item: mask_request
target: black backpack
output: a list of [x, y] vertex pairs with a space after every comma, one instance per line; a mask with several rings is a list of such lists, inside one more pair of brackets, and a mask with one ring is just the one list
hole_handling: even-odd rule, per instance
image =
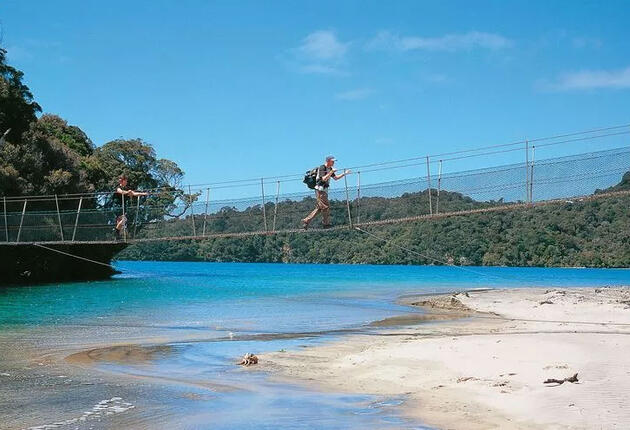
[[309, 189], [314, 189], [317, 184], [317, 177], [319, 169], [319, 167], [316, 167], [306, 172], [303, 181], [303, 183], [305, 183]]

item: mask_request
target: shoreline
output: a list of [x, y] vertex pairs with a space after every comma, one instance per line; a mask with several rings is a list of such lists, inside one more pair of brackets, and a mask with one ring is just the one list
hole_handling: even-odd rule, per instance
[[[177, 403], [183, 392], [196, 401], [198, 390], [208, 391], [207, 396], [249, 389], [233, 380], [223, 385], [220, 380], [208, 381], [192, 378], [173, 378], [122, 372], [101, 364], [112, 364], [125, 367], [149, 364], [174, 353], [173, 345], [179, 343], [198, 343], [234, 341], [265, 341], [313, 338], [329, 339], [372, 331], [376, 328], [400, 325], [399, 317], [395, 316], [352, 329], [338, 329], [308, 332], [244, 334], [207, 337], [200, 333], [184, 330], [178, 334], [166, 332], [159, 328], [152, 328], [140, 336], [135, 330], [127, 330], [97, 339], [93, 337], [73, 336], [61, 345], [49, 343], [33, 345], [28, 340], [30, 328], [16, 326], [13, 331], [5, 333], [4, 343], [18, 348], [3, 357], [0, 378], [4, 385], [0, 398], [7, 394], [3, 417], [10, 428], [47, 428], [55, 423], [66, 425], [77, 424], [85, 421], [93, 425], [106, 416], [109, 424], [129, 428], [151, 428], [154, 423], [146, 415], [146, 410], [153, 410], [161, 416], [161, 420], [180, 422], [187, 419], [168, 405], [156, 410], [164, 397], [172, 397]], [[17, 409], [20, 399], [33, 397], [41, 385], [48, 386], [50, 399], [64, 399], [63, 408], [54, 409], [42, 404], [43, 410], [34, 408], [26, 414]], [[413, 316], [431, 320], [437, 319], [429, 314], [418, 313]], [[255, 367], [238, 371], [257, 371]], [[44, 334], [38, 332], [33, 338], [39, 338]], [[239, 357], [234, 356], [234, 368]], [[290, 384], [297, 389], [299, 384]]]
[[[403, 414], [435, 428], [471, 429], [620, 428], [630, 420], [630, 412], [621, 404], [630, 394], [630, 366], [625, 358], [630, 346], [630, 287], [581, 288], [532, 288], [474, 291], [437, 295], [418, 295], [401, 298], [401, 303], [423, 307], [431, 315], [443, 315], [445, 320], [437, 323], [394, 328], [386, 324], [378, 335], [357, 334], [303, 351], [277, 352], [261, 355], [260, 370], [269, 371], [273, 378], [303, 384], [320, 390], [365, 394], [404, 396]], [[542, 384], [548, 378], [563, 379], [578, 373], [578, 383]]]
[[[259, 364], [246, 370], [269, 372], [265, 379], [326, 394], [331, 392], [373, 395], [406, 400], [397, 409], [396, 413], [413, 421], [437, 428], [485, 429], [490, 428], [620, 428], [630, 417], [621, 404], [630, 392], [630, 367], [623, 359], [630, 348], [630, 323], [630, 287], [580, 287], [574, 288], [477, 289], [439, 294], [424, 293], [401, 296], [396, 303], [423, 308], [423, 312], [411, 312], [374, 321], [357, 330], [348, 330], [272, 335], [267, 334], [235, 336], [235, 340], [266, 340], [324, 336], [324, 343], [302, 349], [262, 353]], [[172, 343], [223, 342], [229, 338], [207, 338], [196, 333], [166, 336], [159, 330], [149, 335], [71, 344], [41, 352], [30, 359], [34, 371], [49, 374], [32, 380], [33, 388], [43, 382], [54, 384], [59, 393], [86, 389], [98, 380], [105, 386], [98, 398], [105, 402], [120, 398], [128, 412], [112, 416], [113, 423], [124, 423], [129, 428], [149, 428], [152, 424], [142, 411], [151, 408], [168, 420], [186, 419], [168, 406], [159, 407], [165, 396], [179, 398], [180, 386], [190, 386], [190, 396], [196, 396], [196, 388], [218, 392], [233, 391], [236, 386], [214, 383], [111, 372], [95, 365], [102, 362], [134, 366], [172, 354]], [[543, 386], [543, 379], [568, 377], [578, 372], [579, 383], [554, 387]], [[53, 414], [56, 420], [79, 417], [79, 409], [92, 407], [80, 400], [74, 413]], [[24, 378], [12, 370], [3, 382]], [[614, 403], [605, 414], [597, 408], [606, 401]], [[14, 415], [14, 424], [25, 421]]]

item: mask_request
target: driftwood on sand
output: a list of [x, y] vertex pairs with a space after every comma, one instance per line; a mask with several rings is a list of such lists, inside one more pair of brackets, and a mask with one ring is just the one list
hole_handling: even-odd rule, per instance
[[252, 353], [248, 353], [243, 356], [242, 360], [237, 364], [241, 365], [246, 366], [252, 365], [258, 363], [258, 357]]
[[577, 373], [573, 375], [573, 376], [562, 379], [558, 379], [550, 378], [546, 380], [543, 382], [544, 384], [555, 383], [559, 385], [563, 384], [565, 382], [569, 382], [573, 383], [578, 382]]

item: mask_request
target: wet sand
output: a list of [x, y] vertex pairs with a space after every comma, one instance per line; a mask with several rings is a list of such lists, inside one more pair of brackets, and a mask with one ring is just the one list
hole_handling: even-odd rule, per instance
[[[155, 422], [168, 422], [176, 416], [176, 410], [165, 405], [165, 399], [175, 398], [179, 394], [168, 387], [149, 380], [139, 380], [108, 372], [104, 373], [90, 364], [89, 351], [93, 354], [95, 345], [87, 342], [82, 347], [78, 338], [71, 345], [48, 345], [36, 347], [30, 344], [32, 331], [17, 328], [14, 332], [3, 331], [0, 341], [0, 409], [2, 417], [0, 429], [30, 429], [37, 430], [68, 429], [100, 429], [123, 428], [146, 429], [155, 428]], [[96, 354], [96, 357], [130, 363], [140, 364], [165, 351], [163, 346], [143, 352], [141, 348], [135, 347], [126, 352], [127, 347], [114, 346], [111, 353]]]
[[[377, 323], [383, 330], [377, 334], [346, 335], [342, 340], [302, 351], [276, 352], [260, 356], [260, 368], [274, 373], [277, 378], [295, 381], [320, 389], [353, 393], [365, 393], [406, 397], [404, 408], [408, 415], [437, 428], [452, 429], [622, 429], [630, 422], [630, 411], [626, 404], [630, 394], [630, 362], [626, 359], [630, 346], [630, 288], [537, 289], [492, 290], [452, 295], [405, 297], [404, 303], [425, 308], [437, 319], [460, 319], [400, 328], [390, 328], [396, 319]], [[549, 378], [564, 379], [578, 373], [578, 383], [543, 384]], [[417, 318], [409, 316], [407, 322], [417, 322]], [[396, 320], [405, 324], [405, 316]]]
[[118, 345], [101, 348], [97, 348], [72, 354], [66, 357], [66, 361], [73, 364], [88, 365], [98, 362], [106, 362], [122, 364], [143, 364], [166, 356], [173, 352], [173, 347], [169, 345], [162, 345], [142, 346], [141, 345]]
[[[145, 372], [163, 360], [176, 359], [180, 348], [191, 344], [236, 341], [265, 341], [318, 338], [322, 336], [356, 333], [358, 330], [332, 330], [319, 332], [246, 334], [223, 336], [212, 334], [205, 336], [196, 330], [192, 332], [169, 333], [152, 330], [141, 332], [136, 326], [125, 333], [118, 331], [107, 335], [103, 333], [97, 343], [95, 334], [66, 326], [55, 329], [67, 332], [67, 343], [45, 342], [45, 334], [30, 330], [5, 331], [0, 338], [0, 429], [54, 430], [67, 428], [96, 430], [101, 429], [210, 428], [217, 416], [212, 407], [222, 395], [232, 395], [232, 400], [269, 396], [270, 402], [286, 387], [295, 399], [321, 395], [298, 387], [275, 384], [275, 387], [251, 384], [251, 378], [242, 378], [248, 374], [255, 378], [256, 367], [248, 368], [237, 366], [240, 356], [234, 356], [233, 366], [234, 372], [224, 378], [204, 377], [201, 369], [193, 369], [189, 375]], [[220, 411], [219, 416], [230, 421], [230, 412]], [[383, 411], [391, 406], [384, 404], [370, 412]], [[347, 403], [341, 408], [352, 408]]]

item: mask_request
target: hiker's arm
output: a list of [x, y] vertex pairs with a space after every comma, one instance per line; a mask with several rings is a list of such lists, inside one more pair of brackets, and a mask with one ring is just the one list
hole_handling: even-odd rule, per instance
[[351, 173], [351, 170], [346, 170], [340, 175], [335, 175], [332, 177], [336, 180], [338, 180]]
[[118, 187], [116, 190], [116, 193], [123, 195], [129, 195], [130, 193], [130, 191], [124, 190], [122, 188]]
[[336, 170], [333, 168], [331, 168], [330, 172], [329, 172], [320, 179], [327, 182], [334, 174]]
[[148, 196], [148, 194], [147, 192], [143, 192], [135, 191], [131, 190], [129, 193], [134, 197], [141, 196]]

